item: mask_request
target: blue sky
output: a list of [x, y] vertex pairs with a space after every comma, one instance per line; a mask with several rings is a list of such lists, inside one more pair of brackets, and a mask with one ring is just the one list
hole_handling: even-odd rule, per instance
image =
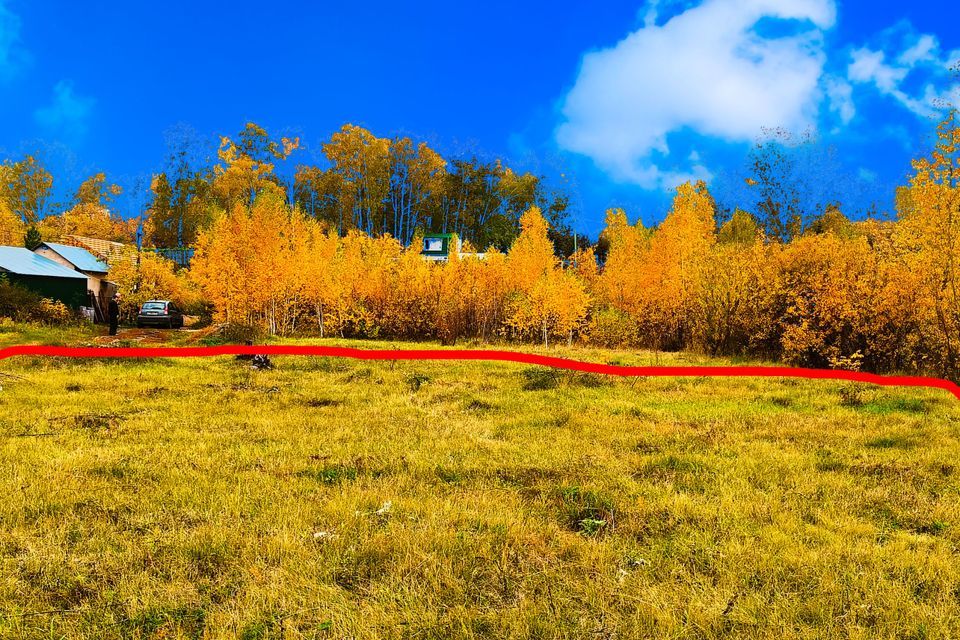
[[448, 156], [476, 153], [544, 174], [572, 193], [576, 228], [596, 236], [606, 207], [621, 206], [650, 224], [663, 218], [677, 180], [705, 177], [722, 198], [736, 198], [746, 150], [766, 126], [813, 132], [838, 153], [826, 181], [845, 192], [850, 211], [872, 200], [889, 209], [893, 187], [905, 179], [911, 158], [926, 147], [942, 102], [956, 99], [957, 78], [945, 68], [960, 56], [960, 13], [946, 1], [908, 3], [843, 0], [711, 0], [692, 2], [427, 2], [301, 3], [278, 0], [271, 2], [46, 2], [42, 0], [0, 0], [0, 151], [9, 156], [43, 148], [65, 191], [92, 171], [103, 170], [131, 192], [121, 205], [130, 214], [142, 201], [135, 187], [164, 166], [165, 134], [185, 124], [202, 136], [236, 133], [250, 119], [280, 134], [301, 136], [307, 147], [299, 159], [308, 163], [322, 141], [345, 122], [363, 125], [382, 136], [402, 134], [426, 140]]

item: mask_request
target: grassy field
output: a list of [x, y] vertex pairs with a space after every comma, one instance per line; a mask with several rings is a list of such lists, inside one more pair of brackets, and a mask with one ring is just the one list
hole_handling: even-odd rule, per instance
[[[941, 638], [960, 637], [960, 404], [945, 392], [783, 380], [669, 379], [614, 380], [501, 363], [375, 363], [292, 357], [275, 359], [276, 369], [261, 372], [231, 358], [111, 362], [20, 358], [0, 364], [0, 638], [784, 638]], [[559, 349], [554, 354], [625, 364], [651, 363], [652, 354]], [[0, 344], [16, 343], [13, 329], [0, 334]], [[685, 361], [676, 355], [660, 357], [664, 364]]]

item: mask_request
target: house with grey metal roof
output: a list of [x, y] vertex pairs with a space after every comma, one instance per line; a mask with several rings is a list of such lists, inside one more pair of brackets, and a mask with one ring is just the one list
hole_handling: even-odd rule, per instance
[[84, 306], [89, 298], [87, 290], [87, 276], [25, 248], [20, 247], [0, 246], [0, 274], [11, 283], [32, 291], [44, 297], [59, 301], [74, 309]]
[[50, 242], [44, 242], [36, 248], [34, 252], [65, 267], [72, 269], [86, 276], [89, 302], [83, 306], [89, 306], [94, 308], [94, 318], [99, 321], [105, 321], [108, 301], [116, 291], [116, 286], [106, 280], [109, 269], [108, 263], [84, 247]]
[[99, 274], [102, 278], [109, 270], [108, 264], [83, 247], [49, 242], [44, 242], [37, 247], [34, 252], [63, 265], [86, 274]]

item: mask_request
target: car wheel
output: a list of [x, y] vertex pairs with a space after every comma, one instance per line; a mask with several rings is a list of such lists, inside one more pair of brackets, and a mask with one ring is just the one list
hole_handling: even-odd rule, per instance
[[136, 327], [141, 329], [145, 326], [143, 324], [138, 322], [137, 324], [136, 322]]

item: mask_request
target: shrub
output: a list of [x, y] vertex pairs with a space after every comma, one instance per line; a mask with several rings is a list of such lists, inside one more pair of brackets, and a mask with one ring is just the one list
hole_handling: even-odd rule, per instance
[[264, 331], [258, 326], [236, 323], [231, 323], [223, 326], [220, 332], [220, 337], [225, 344], [251, 344], [256, 343], [262, 339]]
[[9, 282], [4, 276], [0, 274], [0, 317], [8, 318], [16, 322], [28, 322], [52, 325], [59, 324], [68, 324], [78, 319], [77, 314], [61, 302], [47, 299], [30, 290]]
[[595, 345], [612, 348], [630, 346], [636, 344], [638, 340], [638, 326], [634, 319], [622, 311], [612, 308], [603, 308], [594, 313], [588, 325], [586, 335], [586, 341]]
[[34, 311], [35, 315], [32, 321], [47, 324], [58, 324], [56, 325], [68, 324], [77, 319], [77, 314], [67, 306], [61, 302], [42, 298]]

